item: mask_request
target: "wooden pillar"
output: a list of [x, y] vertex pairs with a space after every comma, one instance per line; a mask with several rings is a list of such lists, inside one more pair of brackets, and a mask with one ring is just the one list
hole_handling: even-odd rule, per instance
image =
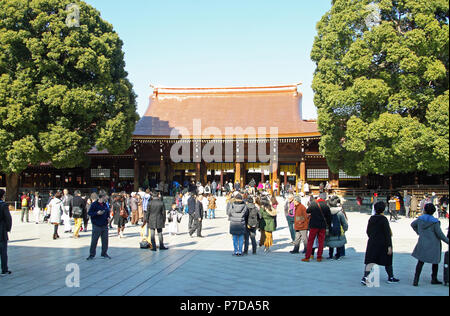
[[235, 183], [238, 182], [241, 184], [241, 188], [242, 186], [241, 180], [242, 174], [242, 167], [241, 163], [235, 163]]
[[220, 186], [222, 189], [223, 192], [224, 177], [224, 171], [222, 168], [220, 176]]
[[[272, 180], [270, 184], [271, 186], [271, 193], [273, 194], [274, 185], [272, 185], [276, 182], [279, 186], [279, 167], [278, 162], [273, 162], [271, 166], [271, 168]], [[278, 193], [280, 190], [280, 188], [278, 188]]]
[[265, 179], [265, 174], [263, 169], [261, 165], [261, 183], [263, 183], [264, 185]]
[[204, 184], [204, 187], [207, 183], [207, 165], [205, 161], [202, 161], [201, 164], [201, 182], [203, 186]]
[[200, 182], [201, 180], [201, 164], [202, 163], [198, 162], [195, 164], [196, 168], [196, 182]]
[[135, 158], [134, 163], [134, 191], [137, 192], [139, 187], [140, 166], [140, 164], [137, 158]]
[[330, 169], [330, 177], [329, 182], [333, 189], [334, 188], [338, 188], [339, 186], [339, 174], [332, 173]]
[[162, 180], [165, 184], [167, 179], [166, 176], [166, 163], [164, 157], [161, 156], [160, 163], [160, 183]]

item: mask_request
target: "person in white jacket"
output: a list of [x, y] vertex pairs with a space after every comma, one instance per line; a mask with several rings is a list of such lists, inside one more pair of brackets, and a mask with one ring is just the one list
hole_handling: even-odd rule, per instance
[[48, 207], [49, 207], [50, 211], [50, 223], [54, 225], [54, 230], [53, 239], [55, 240], [59, 238], [60, 238], [58, 234], [58, 228], [61, 221], [61, 217], [65, 210], [61, 198], [62, 198], [62, 194], [61, 192], [57, 192], [54, 197], [51, 201]]

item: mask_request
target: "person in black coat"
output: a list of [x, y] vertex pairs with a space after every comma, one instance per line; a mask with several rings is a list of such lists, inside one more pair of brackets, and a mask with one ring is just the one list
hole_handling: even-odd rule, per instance
[[313, 252], [313, 245], [317, 235], [318, 238], [319, 246], [318, 250], [317, 259], [318, 263], [322, 261], [322, 257], [326, 232], [326, 231], [331, 225], [331, 212], [329, 207], [326, 201], [320, 198], [315, 201], [317, 202], [312, 202], [307, 209], [307, 214], [310, 214], [309, 228], [310, 230], [308, 241], [306, 254], [304, 259], [301, 260], [308, 263]]
[[11, 273], [8, 269], [7, 242], [8, 240], [8, 234], [11, 230], [12, 226], [12, 218], [7, 204], [3, 200], [5, 193], [4, 189], [0, 189], [0, 250], [1, 268], [2, 270], [0, 276], [5, 276], [11, 274]]
[[381, 201], [376, 203], [374, 207], [376, 214], [370, 218], [367, 229], [367, 234], [369, 238], [366, 251], [365, 262], [366, 266], [365, 269], [364, 276], [361, 282], [363, 285], [367, 285], [369, 281], [368, 278], [372, 269], [375, 265], [385, 266], [385, 268], [389, 278], [387, 283], [396, 283], [400, 281], [394, 277], [393, 270], [393, 257], [392, 234], [388, 219], [383, 214], [385, 210], [386, 206], [384, 202]]
[[144, 222], [142, 226], [143, 228], [148, 222], [148, 226], [151, 232], [152, 252], [157, 250], [155, 238], [155, 229], [158, 233], [158, 237], [160, 244], [160, 250], [165, 250], [169, 249], [165, 247], [163, 241], [163, 235], [162, 231], [165, 226], [166, 218], [166, 214], [164, 205], [159, 194], [153, 193], [151, 201], [147, 204], [147, 211], [145, 215]]
[[190, 221], [192, 220], [192, 225], [190, 226], [189, 233], [190, 237], [192, 237], [196, 230], [197, 232], [197, 237], [202, 238], [201, 232], [202, 228], [203, 213], [203, 207], [202, 202], [203, 198], [206, 198], [201, 194], [200, 193], [198, 197], [192, 195], [188, 202]]

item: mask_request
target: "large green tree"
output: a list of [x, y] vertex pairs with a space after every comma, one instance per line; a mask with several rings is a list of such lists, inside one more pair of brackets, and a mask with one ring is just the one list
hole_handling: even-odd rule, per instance
[[99, 12], [82, 1], [76, 0], [0, 0], [0, 171], [7, 175], [7, 197], [11, 199], [16, 194], [18, 174], [29, 166], [49, 161], [57, 168], [73, 168], [83, 163], [89, 150], [94, 146], [101, 150], [106, 149], [112, 153], [122, 153], [130, 144], [131, 136], [137, 120], [135, 95], [127, 78], [122, 47], [123, 43], [111, 25], [102, 19]]
[[315, 39], [311, 57], [317, 66], [313, 80], [314, 101], [318, 111], [318, 122], [322, 137], [320, 144], [321, 153], [327, 158], [330, 168], [334, 171], [343, 170], [352, 175], [391, 174], [420, 171], [442, 174], [448, 171], [449, 160], [449, 0], [334, 0], [330, 11], [325, 14], [317, 25], [318, 34]]

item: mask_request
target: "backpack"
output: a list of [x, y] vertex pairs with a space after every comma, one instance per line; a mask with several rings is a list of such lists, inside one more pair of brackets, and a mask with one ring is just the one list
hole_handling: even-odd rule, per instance
[[22, 207], [27, 207], [28, 206], [28, 202], [27, 198], [23, 198], [21, 202]]
[[330, 235], [333, 236], [341, 236], [341, 226], [339, 218], [337, 214], [335, 214], [331, 216], [331, 222]]
[[140, 243], [140, 248], [143, 249], [149, 249], [150, 247], [150, 246], [149, 242], [145, 239], [143, 239]]
[[74, 218], [81, 218], [82, 216], [82, 209], [80, 207], [76, 206], [74, 208], [73, 206], [72, 214]]
[[247, 222], [248, 226], [249, 226], [253, 228], [258, 227], [259, 222], [258, 215], [258, 210], [257, 208], [253, 206], [254, 207], [249, 207], [248, 224]]

